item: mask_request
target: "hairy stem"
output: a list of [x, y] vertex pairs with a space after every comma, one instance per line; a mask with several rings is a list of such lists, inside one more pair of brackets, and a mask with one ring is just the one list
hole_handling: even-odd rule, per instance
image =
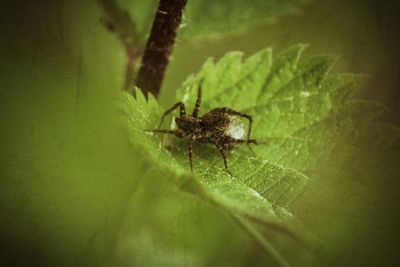
[[165, 71], [169, 62], [169, 57], [172, 51], [177, 31], [181, 21], [183, 10], [186, 4], [187, 0], [160, 0], [152, 27], [150, 35], [147, 41], [146, 46], [142, 60], [142, 64], [139, 70], [136, 82], [137, 86], [142, 89], [146, 96], [150, 91], [156, 98], [159, 95]]

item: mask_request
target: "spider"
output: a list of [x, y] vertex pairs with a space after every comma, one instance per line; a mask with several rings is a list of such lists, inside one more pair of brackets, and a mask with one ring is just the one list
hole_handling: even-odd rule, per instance
[[[187, 115], [184, 103], [180, 101], [174, 105], [163, 113], [158, 129], [147, 129], [144, 131], [166, 134], [171, 134], [181, 138], [188, 138], [188, 154], [191, 172], [193, 172], [192, 154], [194, 142], [214, 144], [222, 157], [224, 162], [225, 171], [231, 176], [232, 175], [228, 168], [227, 159], [225, 151], [234, 149], [241, 144], [257, 144], [256, 140], [250, 138], [252, 125], [252, 116], [226, 107], [215, 108], [202, 116], [199, 116], [202, 96], [202, 87], [199, 85], [196, 101], [192, 115]], [[166, 116], [178, 108], [180, 111], [180, 116], [175, 118], [177, 129], [174, 130], [160, 129]], [[237, 117], [243, 117], [249, 121], [249, 125], [246, 138], [244, 138], [245, 134], [244, 123]]]

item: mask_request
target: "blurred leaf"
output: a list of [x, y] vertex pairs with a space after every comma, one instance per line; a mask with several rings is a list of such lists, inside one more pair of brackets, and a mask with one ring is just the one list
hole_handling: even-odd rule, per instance
[[[116, 16], [115, 18], [119, 24], [125, 31], [129, 31], [134, 30], [138, 38], [134, 40], [136, 47], [142, 47], [145, 45], [147, 36], [150, 31], [150, 28], [157, 8], [158, 0], [145, 0], [147, 1], [139, 0], [101, 0], [100, 2], [103, 6], [106, 4], [107, 11], [110, 12]], [[134, 29], [124, 28], [129, 27], [130, 24]], [[112, 6], [108, 9], [107, 6]]]
[[[243, 31], [252, 26], [274, 20], [278, 17], [287, 14], [297, 14], [301, 12], [301, 7], [310, 1], [308, 0], [259, 0], [255, 1], [235, 0], [222, 0], [206, 1], [188, 1], [187, 5], [184, 12], [184, 17], [181, 26], [180, 37], [184, 39], [190, 39], [194, 37], [217, 37], [232, 33]], [[114, 4], [113, 10], [117, 9], [121, 16], [117, 20], [123, 22], [129, 13], [130, 19], [136, 27], [139, 38], [139, 44], [144, 45], [144, 41], [149, 31], [155, 14], [158, 0], [112, 0], [102, 0], [102, 2]]]
[[236, 0], [209, 0], [207, 1], [189, 1], [185, 13], [185, 20], [182, 26], [182, 35], [186, 38], [194, 37], [215, 36], [242, 31], [254, 25], [272, 20], [279, 16], [292, 13], [299, 13], [300, 7], [309, 1], [303, 0], [286, 0], [282, 1], [276, 0], [258, 0], [254, 1]]
[[102, 7], [105, 13], [105, 17], [103, 22], [108, 29], [112, 32], [116, 32], [119, 37], [123, 43], [129, 43], [138, 42], [137, 30], [135, 24], [130, 17], [129, 13], [119, 7], [117, 3], [113, 0], [99, 0], [99, 3]]

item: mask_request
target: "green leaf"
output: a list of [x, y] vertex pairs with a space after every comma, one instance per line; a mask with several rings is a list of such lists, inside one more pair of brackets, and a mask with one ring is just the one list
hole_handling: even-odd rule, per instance
[[186, 148], [179, 145], [168, 150], [162, 147], [159, 139], [152, 134], [145, 133], [143, 129], [155, 128], [161, 113], [154, 98], [150, 97], [147, 103], [143, 94], [138, 93], [136, 99], [128, 93], [123, 92], [121, 102], [121, 106], [126, 118], [132, 145], [139, 151], [154, 165], [174, 181], [178, 187], [199, 197], [234, 216], [240, 216], [245, 220], [249, 219], [288, 235], [294, 239], [299, 239], [298, 234], [293, 231], [297, 224], [291, 213], [284, 207], [296, 198], [302, 190], [308, 179], [306, 176], [267, 161], [249, 157], [249, 154], [235, 154], [233, 162], [232, 171], [237, 172], [238, 178], [230, 178], [222, 167], [222, 161], [217, 155], [206, 148], [199, 152], [200, 160], [195, 158], [196, 171], [194, 175], [190, 173], [187, 167]]
[[[300, 57], [305, 45], [297, 45], [282, 52], [272, 61], [272, 49], [264, 49], [244, 60], [242, 52], [230, 52], [217, 62], [209, 58], [198, 73], [189, 77], [177, 94], [179, 100], [184, 102], [188, 111], [193, 107], [199, 85], [203, 90], [201, 115], [216, 107], [229, 107], [252, 115], [254, 120], [253, 137], [260, 141], [260, 145], [254, 147], [257, 156], [252, 155], [245, 147], [241, 147], [228, 154], [229, 167], [234, 177], [229, 177], [223, 167], [223, 162], [217, 151], [211, 146], [203, 145], [195, 146], [194, 155], [194, 173], [190, 173], [187, 155], [187, 143], [174, 137], [160, 137], [143, 129], [155, 129], [163, 112], [151, 96], [147, 102], [142, 94], [138, 94], [136, 99], [127, 93], [122, 94], [122, 104], [132, 144], [155, 166], [169, 177], [181, 188], [220, 208], [244, 224], [243, 228], [255, 227], [251, 222], [256, 222], [267, 229], [277, 230], [296, 240], [304, 241], [300, 235], [298, 222], [290, 211], [290, 207], [302, 193], [316, 170], [323, 170], [324, 166], [343, 166], [360, 146], [359, 142], [371, 126], [371, 120], [386, 109], [381, 105], [367, 101], [353, 100], [352, 96], [364, 78], [362, 75], [346, 74], [326, 76], [335, 58], [328, 56], [316, 56], [300, 61]], [[266, 240], [261, 240], [255, 228], [249, 232], [277, 261], [282, 263], [280, 256], [268, 245]], [[399, 136], [399, 132], [395, 130], [381, 142], [394, 142]], [[344, 151], [340, 158], [336, 157], [338, 151]]]
[[[205, 149], [201, 150], [198, 156], [203, 159], [195, 162], [196, 170], [195, 177], [191, 174], [187, 167], [186, 147], [180, 145], [165, 151], [157, 137], [149, 133], [145, 133], [143, 129], [156, 128], [161, 112], [155, 100], [151, 96], [147, 103], [142, 94], [138, 94], [136, 99], [128, 93], [122, 93], [122, 107], [128, 121], [131, 143], [150, 160], [173, 178], [180, 187], [226, 209], [263, 222], [274, 223], [290, 219], [292, 215], [282, 207], [276, 206], [276, 204], [286, 204], [297, 197], [298, 193], [305, 184], [307, 178], [290, 170], [285, 170], [280, 166], [255, 158], [251, 158], [246, 154], [235, 154], [234, 162], [246, 161], [247, 165], [237, 165], [233, 162], [232, 171], [237, 170], [241, 167], [247, 167], [241, 171], [241, 175], [234, 179], [230, 178], [222, 168], [222, 161], [215, 152]], [[274, 187], [281, 184], [283, 188], [292, 185], [294, 192], [285, 194]], [[269, 193], [270, 200], [264, 197]], [[256, 169], [251, 168], [257, 165]]]

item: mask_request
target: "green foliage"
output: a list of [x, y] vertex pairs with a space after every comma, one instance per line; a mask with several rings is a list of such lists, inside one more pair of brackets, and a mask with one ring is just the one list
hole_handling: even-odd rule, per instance
[[[0, 29], [2, 37], [1, 119], [0, 239], [2, 266], [274, 266], [262, 247], [283, 265], [308, 266], [395, 266], [398, 261], [398, 216], [400, 164], [399, 129], [375, 118], [387, 109], [379, 104], [350, 98], [364, 77], [351, 74], [325, 76], [333, 58], [299, 59], [304, 46], [296, 46], [277, 56], [267, 49], [245, 61], [236, 52], [216, 63], [211, 61], [178, 92], [178, 100], [184, 98], [191, 112], [200, 73], [208, 78], [207, 98], [201, 114], [216, 106], [231, 105], [255, 116], [254, 134], [264, 143], [254, 148], [258, 157], [251, 155], [244, 145], [227, 156], [235, 180], [223, 173], [223, 161], [212, 146], [197, 145], [194, 152], [194, 175], [189, 172], [186, 141], [143, 133], [143, 128], [157, 127], [162, 110], [154, 100], [147, 102], [139, 94], [137, 100], [128, 95], [122, 96], [125, 115], [116, 112], [114, 102], [119, 98], [127, 61], [121, 45], [98, 21], [103, 15], [96, 1], [41, 1], [27, 6], [9, 0], [2, 10]], [[300, 40], [312, 41], [314, 50], [341, 55], [341, 69], [356, 69], [374, 77], [362, 95], [384, 101], [398, 111], [390, 100], [397, 64], [393, 40], [386, 38], [384, 46], [377, 26], [376, 6], [360, 5], [359, 1], [315, 1], [304, 16], [246, 32], [239, 36], [194, 43], [180, 43], [168, 72], [165, 88], [173, 88], [209, 54], [218, 55], [228, 46], [249, 51], [266, 42], [279, 48]], [[131, 17], [140, 38], [139, 45], [143, 45], [155, 10], [149, 1], [133, 1], [118, 0], [122, 25], [131, 26]], [[304, 257], [297, 241], [306, 228], [316, 234], [323, 245], [322, 262], [313, 262]], [[187, 27], [182, 29], [182, 39], [190, 36], [189, 31], [195, 23], [186, 15]], [[396, 121], [395, 115], [384, 114], [386, 123]], [[162, 95], [165, 99], [174, 99], [167, 89]], [[232, 94], [223, 93], [231, 87]], [[309, 80], [310, 88], [303, 86]], [[131, 16], [123, 15], [128, 9]], [[299, 229], [299, 220], [304, 227]]]
[[[253, 137], [264, 143], [255, 147], [256, 157], [249, 153], [245, 147], [228, 154], [228, 163], [235, 178], [230, 178], [223, 169], [222, 159], [211, 147], [201, 146], [195, 148], [194, 165], [194, 174], [189, 172], [186, 143], [169, 137], [169, 146], [162, 145], [165, 138], [143, 131], [156, 128], [162, 113], [156, 101], [151, 96], [148, 101], [139, 93], [136, 99], [127, 93], [122, 94], [122, 106], [129, 121], [129, 128], [132, 144], [145, 155], [150, 162], [165, 173], [181, 188], [211, 203], [227, 212], [252, 229], [250, 233], [260, 238], [260, 232], [245, 220], [261, 223], [267, 229], [273, 229], [287, 234], [298, 241], [300, 233], [295, 231], [299, 224], [287, 208], [301, 194], [309, 179], [308, 175], [335, 159], [335, 153], [341, 141], [356, 133], [362, 133], [370, 125], [369, 121], [384, 110], [384, 106], [364, 101], [353, 101], [351, 97], [363, 79], [361, 75], [343, 74], [326, 78], [333, 61], [333, 57], [317, 56], [300, 61], [300, 56], [306, 45], [297, 45], [284, 51], [273, 61], [271, 49], [265, 49], [244, 60], [241, 52], [230, 52], [216, 63], [210, 58], [198, 73], [189, 77], [178, 92], [178, 99], [183, 101], [189, 111], [194, 105], [198, 88], [201, 81], [203, 92], [202, 115], [212, 108], [226, 106], [253, 115], [254, 120]], [[275, 259], [284, 265], [279, 255], [275, 255]], [[396, 130], [394, 135], [397, 139], [400, 134]], [[271, 254], [275, 253], [264, 246]]]
[[[267, 223], [275, 223], [282, 222], [293, 217], [288, 211], [281, 207], [274, 205], [288, 202], [296, 197], [300, 188], [305, 184], [307, 177], [290, 170], [285, 170], [279, 166], [267, 161], [251, 157], [247, 154], [237, 154], [232, 164], [232, 171], [240, 171], [240, 178], [231, 179], [222, 168], [220, 157], [209, 150], [199, 151], [201, 159], [195, 158], [196, 172], [193, 176], [188, 169], [188, 163], [186, 155], [186, 147], [181, 144], [169, 151], [162, 147], [157, 137], [143, 131], [142, 129], [155, 128], [160, 118], [161, 113], [156, 101], [151, 97], [147, 103], [142, 94], [138, 94], [136, 99], [127, 93], [122, 95], [123, 107], [130, 123], [130, 137], [135, 148], [143, 152], [148, 159], [172, 178], [183, 189], [199, 196], [235, 214], [246, 216], [255, 220]], [[271, 183], [290, 185], [295, 189], [291, 195], [274, 188], [268, 188]], [[269, 200], [263, 197], [271, 191], [271, 199]], [[254, 188], [248, 184], [252, 183]], [[243, 164], [236, 164], [237, 161]]]

